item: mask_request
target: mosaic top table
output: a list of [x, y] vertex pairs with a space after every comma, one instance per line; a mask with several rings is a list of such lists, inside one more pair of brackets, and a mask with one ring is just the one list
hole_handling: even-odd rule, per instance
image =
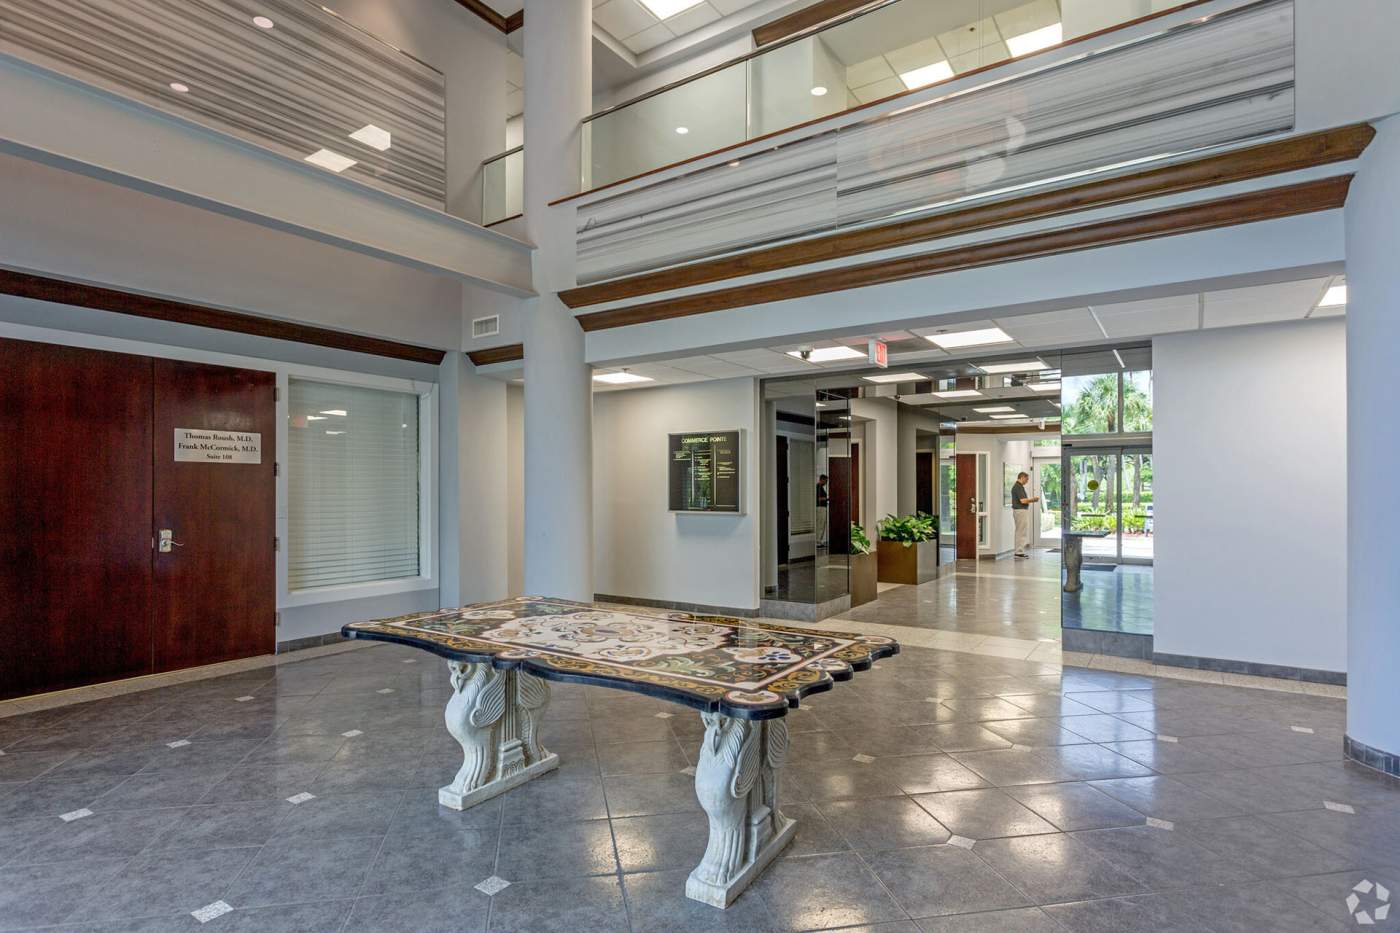
[[440, 804], [461, 811], [559, 766], [558, 756], [540, 744], [540, 726], [549, 698], [548, 680], [581, 683], [642, 693], [699, 709], [706, 729], [695, 776], [696, 794], [709, 819], [709, 841], [704, 857], [686, 883], [689, 898], [726, 908], [792, 838], [796, 825], [777, 809], [778, 778], [789, 746], [784, 714], [805, 695], [826, 690], [900, 649], [893, 639], [811, 630], [680, 612], [619, 610], [552, 598], [524, 598], [346, 625], [343, 635], [420, 647], [448, 659], [453, 692], [446, 707], [446, 727], [463, 749], [464, 761], [453, 782], [439, 791]]

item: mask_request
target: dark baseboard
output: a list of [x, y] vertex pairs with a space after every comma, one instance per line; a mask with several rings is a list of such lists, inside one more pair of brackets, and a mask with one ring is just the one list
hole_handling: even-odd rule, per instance
[[1063, 627], [1061, 640], [1063, 650], [1096, 654], [1102, 654], [1148, 661], [1153, 660], [1153, 635], [1116, 632], [1081, 628]]
[[1151, 660], [1160, 665], [1282, 679], [1341, 686], [1346, 685], [1346, 673], [1235, 660], [1158, 653], [1154, 653]]
[[276, 644], [275, 653], [280, 654], [342, 642], [347, 640], [337, 631], [332, 633], [279, 642]]
[[1371, 747], [1348, 736], [1344, 736], [1344, 753], [1345, 757], [1366, 767], [1376, 770], [1393, 778], [1400, 778], [1400, 754], [1388, 752]]
[[705, 615], [718, 615], [745, 618], [757, 617], [760, 613], [755, 607], [750, 609], [668, 601], [607, 594], [595, 594], [594, 600], [598, 602], [610, 602]]

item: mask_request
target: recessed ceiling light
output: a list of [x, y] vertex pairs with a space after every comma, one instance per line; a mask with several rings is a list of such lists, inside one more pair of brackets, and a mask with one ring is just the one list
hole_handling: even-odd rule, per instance
[[815, 408], [826, 408], [828, 403], [820, 401], [815, 403]]
[[341, 172], [357, 164], [358, 161], [323, 148], [305, 158], [305, 161], [334, 172]]
[[390, 132], [371, 124], [367, 124], [349, 135], [349, 138], [380, 151], [390, 150], [392, 138]]
[[674, 131], [679, 135], [687, 135], [690, 131], [688, 127], [684, 126], [677, 126]]
[[1006, 44], [1012, 56], [1016, 57], [1061, 43], [1063, 39], [1062, 23], [1056, 23], [1018, 36], [1006, 38]]
[[978, 369], [989, 374], [1019, 373], [1043, 370], [1047, 368], [1045, 363], [1039, 358], [1000, 363], [976, 364]]
[[945, 399], [952, 399], [976, 397], [980, 397], [984, 394], [974, 389], [965, 389], [961, 390], [952, 390], [932, 393], [937, 397]]
[[1026, 388], [1039, 392], [1058, 392], [1062, 386], [1057, 380], [1056, 382], [1043, 382], [1027, 384]]
[[618, 385], [639, 383], [655, 381], [652, 378], [625, 371], [602, 373], [593, 375], [593, 381], [607, 384]]
[[327, 420], [326, 416], [320, 415], [307, 415], [304, 420], [311, 421]]
[[907, 89], [911, 90], [954, 77], [954, 72], [948, 61], [941, 61], [902, 73], [898, 76]]
[[921, 381], [926, 381], [928, 377], [914, 372], [899, 372], [897, 373], [883, 373], [862, 377], [864, 380], [879, 384]]
[[325, 433], [332, 436], [341, 435], [345, 434], [346, 432], [342, 430], [326, 430]]
[[1317, 306], [1321, 308], [1345, 306], [1347, 303], [1347, 286], [1344, 284], [1330, 286]]
[[179, 82], [171, 82], [169, 85], [170, 89], [181, 94], [187, 93], [191, 90], [186, 84]]
[[815, 86], [810, 89], [812, 96], [820, 97], [824, 96], [828, 93], [828, 89], [823, 86]]
[[995, 414], [989, 416], [995, 420], [1006, 420], [1027, 419], [1029, 416], [1022, 414]]
[[254, 25], [261, 29], [268, 30], [274, 28], [275, 22], [263, 14], [253, 17], [252, 21]]
[[982, 329], [926, 335], [927, 340], [944, 349], [955, 349], [1009, 342], [1014, 339], [998, 327]]
[[728, 167], [735, 168], [740, 167], [741, 163], [738, 159], [727, 163]]
[[813, 363], [820, 363], [854, 359], [864, 359], [869, 354], [846, 346], [837, 346], [810, 350], [805, 356], [803, 351], [788, 351], [787, 355]]
[[702, 0], [641, 0], [642, 4], [656, 17], [663, 20], [696, 6]]
[[340, 409], [334, 409], [332, 410], [325, 410], [320, 412], [321, 415], [338, 416], [343, 417], [347, 416], [347, 411]]
[[993, 407], [979, 407], [974, 409], [975, 412], [988, 414], [1001, 413], [1013, 413], [1016, 411], [1014, 407], [1008, 406], [997, 406]]

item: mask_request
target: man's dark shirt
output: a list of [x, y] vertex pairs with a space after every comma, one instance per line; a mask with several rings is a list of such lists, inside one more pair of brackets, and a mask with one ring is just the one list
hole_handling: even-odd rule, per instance
[[1027, 491], [1022, 483], [1018, 482], [1013, 487], [1011, 492], [1012, 510], [1021, 510], [1028, 509], [1029, 505], [1022, 501], [1029, 498]]

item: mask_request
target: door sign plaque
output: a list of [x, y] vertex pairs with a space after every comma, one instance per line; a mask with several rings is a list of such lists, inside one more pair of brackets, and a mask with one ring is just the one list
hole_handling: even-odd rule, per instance
[[174, 428], [174, 462], [189, 462], [237, 464], [261, 464], [261, 434], [252, 432], [238, 432], [197, 429]]

